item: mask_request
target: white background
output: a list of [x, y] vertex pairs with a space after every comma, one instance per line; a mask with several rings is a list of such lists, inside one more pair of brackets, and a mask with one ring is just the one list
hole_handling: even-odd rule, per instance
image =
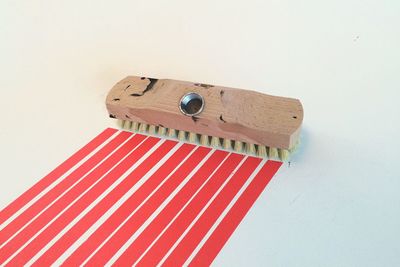
[[5, 206], [106, 127], [115, 125], [107, 116], [104, 101], [107, 92], [116, 82], [129, 74], [159, 78], [170, 78], [250, 89], [276, 95], [289, 96], [301, 99], [305, 112], [302, 146], [289, 167], [285, 165], [273, 180], [215, 261], [216, 266], [400, 266], [400, 173], [398, 160], [400, 120], [400, 50], [400, 2], [393, 0], [280, 1], [276, 0], [251, 1], [54, 1], [46, 0], [16, 1], [0, 0], [0, 91], [1, 95], [0, 154], [0, 208]]

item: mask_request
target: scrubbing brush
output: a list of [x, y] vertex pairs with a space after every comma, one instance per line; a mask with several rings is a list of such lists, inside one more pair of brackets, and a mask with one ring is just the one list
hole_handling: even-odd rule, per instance
[[107, 109], [111, 118], [119, 119], [121, 128], [128, 130], [173, 138], [192, 143], [244, 153], [264, 158], [268, 157], [286, 161], [298, 143], [303, 116], [303, 109], [300, 101], [296, 99], [273, 96], [252, 91], [176, 80], [128, 76], [116, 84], [109, 93], [106, 100]]

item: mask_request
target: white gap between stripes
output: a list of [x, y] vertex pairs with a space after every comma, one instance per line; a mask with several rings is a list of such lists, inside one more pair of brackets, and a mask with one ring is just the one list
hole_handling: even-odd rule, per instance
[[[77, 184], [93, 171], [95, 169], [105, 161], [112, 154], [111, 152], [108, 156], [103, 159], [96, 165], [80, 178], [72, 185], [49, 204], [35, 216], [32, 218], [22, 227], [7, 240], [2, 244], [0, 245], [0, 249], [6, 245], [11, 240], [22, 231], [33, 221], [43, 213], [57, 201], [66, 194]], [[113, 149], [113, 153], [126, 143], [129, 139], [133, 137], [132, 135], [131, 137], [126, 140], [121, 144], [114, 150]]]
[[[191, 178], [204, 164], [214, 153], [217, 150], [212, 149], [201, 161], [174, 190], [160, 206], [156, 210], [143, 224], [127, 241], [109, 261], [105, 266], [109, 266], [119, 258], [122, 254], [134, 241], [153, 220], [164, 208], [170, 201], [186, 184]], [[131, 213], [133, 214], [127, 218], [120, 226], [119, 228], [115, 230], [113, 234], [111, 234], [107, 240], [103, 242], [99, 249], [113, 236], [115, 232], [125, 224], [135, 213]], [[90, 256], [92, 257], [97, 251], [96, 251]]]
[[217, 191], [207, 203], [201, 210], [199, 213], [185, 230], [175, 243], [165, 255], [161, 260], [157, 266], [161, 266], [168, 257], [190, 230], [193, 226], [195, 224], [205, 211], [211, 204], [214, 200], [220, 193], [225, 187], [226, 185], [232, 178], [243, 164], [248, 157], [249, 156], [245, 156], [224, 182]]
[[[31, 265], [33, 263], [42, 255], [59, 239], [77, 223], [92, 209], [105, 197], [115, 188], [133, 171], [149, 156], [164, 142], [159, 142], [154, 146], [147, 152], [137, 161], [119, 178], [106, 190], [93, 202], [80, 214], [55, 237], [37, 254], [29, 261], [27, 265]], [[147, 179], [147, 173], [142, 179], [138, 181], [138, 183], [133, 186], [129, 191], [108, 210], [103, 217], [107, 215], [107, 218], [111, 215], [110, 210], [112, 210], [116, 204], [122, 201], [124, 202], [129, 196], [128, 193], [133, 192], [143, 183], [144, 179]], [[78, 247], [74, 243], [69, 249]], [[151, 168], [148, 173], [155, 172]], [[98, 223], [96, 222], [92, 227], [96, 226]], [[89, 232], [85, 232], [86, 235]], [[102, 218], [98, 219], [101, 220]]]
[[[42, 228], [22, 246], [11, 256], [3, 263], [6, 264], [13, 258], [29, 244], [33, 240], [41, 233], [46, 229], [48, 225], [49, 225], [64, 213], [68, 209], [80, 199], [88, 191], [104, 178], [110, 172], [123, 160], [131, 153], [139, 147], [147, 138], [146, 138], [139, 144], [129, 153], [97, 180], [93, 184], [77, 197], [77, 198], [61, 211], [49, 222]], [[59, 199], [73, 188], [77, 183], [85, 178], [89, 174], [98, 166], [108, 158], [116, 151], [122, 146], [128, 142], [131, 139], [136, 135], [132, 135], [120, 145], [111, 153], [106, 157], [90, 171], [87, 173], [66, 191], [65, 191], [55, 200], [43, 210], [36, 216], [32, 219], [23, 227], [15, 234], [3, 244], [3, 246], [9, 242], [15, 236], [24, 229], [34, 220], [55, 203]]]
[[217, 227], [232, 207], [254, 179], [254, 178], [268, 160], [264, 159], [256, 168], [248, 179], [225, 209], [210, 229], [203, 238], [198, 245], [193, 251], [191, 255], [188, 258], [183, 265], [184, 266], [188, 266], [189, 264], [193, 259]]
[[228, 153], [223, 160], [218, 166], [217, 168], [212, 171], [212, 172], [201, 186], [196, 191], [191, 197], [179, 211], [174, 217], [163, 230], [138, 259], [134, 264], [134, 265], [138, 263], [151, 248], [160, 237], [169, 227], [183, 211], [192, 201], [195, 197], [203, 188], [208, 182], [211, 178], [220, 168], [223, 164], [228, 158], [231, 154], [232, 153]]
[[85, 157], [75, 165], [73, 166], [58, 178], [51, 184], [32, 199], [17, 211], [9, 218], [2, 224], [0, 226], [0, 231], [3, 229], [15, 219], [15, 218], [21, 214], [39, 199], [72, 173], [74, 171], [78, 168], [91, 157], [107, 144], [117, 135], [118, 135], [120, 131], [117, 131]]
[[[54, 262], [54, 266], [59, 266], [81, 245], [116, 211], [119, 207], [145, 183], [158, 169], [169, 157], [172, 154], [182, 146], [177, 144], [154, 166], [127, 192], [102, 216], [77, 240]], [[143, 161], [155, 151], [156, 147], [154, 147], [146, 153], [143, 157], [141, 161], [139, 161], [135, 164], [121, 176], [121, 181], [131, 174]], [[120, 184], [113, 184], [113, 187], [106, 191], [101, 197], [102, 200], [105, 197], [115, 188]], [[67, 231], [74, 226], [80, 219], [72, 221], [71, 225]], [[50, 248], [52, 244], [51, 245], [43, 249], [44, 251], [40, 254], [42, 254]], [[95, 202], [90, 209], [92, 209], [99, 202]], [[37, 260], [38, 257], [36, 258], [31, 260]], [[162, 141], [160, 144], [165, 142]], [[52, 243], [54, 244], [57, 240]], [[66, 231], [64, 231], [63, 235]]]

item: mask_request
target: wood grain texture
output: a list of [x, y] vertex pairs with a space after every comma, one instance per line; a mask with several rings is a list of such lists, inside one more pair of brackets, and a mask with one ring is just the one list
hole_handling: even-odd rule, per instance
[[[150, 124], [234, 140], [290, 150], [297, 143], [303, 118], [303, 108], [299, 100], [295, 99], [268, 95], [253, 91], [167, 79], [156, 79], [132, 76], [128, 76], [116, 84], [109, 93], [106, 100], [106, 105], [111, 118], [134, 121]], [[204, 110], [196, 116], [186, 116], [180, 111], [179, 104], [181, 97], [190, 92], [196, 93], [204, 97]]]

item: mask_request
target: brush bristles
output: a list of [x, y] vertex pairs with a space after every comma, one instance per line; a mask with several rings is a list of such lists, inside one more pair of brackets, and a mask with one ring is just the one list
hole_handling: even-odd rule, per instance
[[140, 124], [137, 122], [132, 122], [131, 126], [131, 130], [135, 132], [137, 132], [139, 129]]
[[153, 135], [165, 136], [169, 138], [177, 139], [181, 141], [198, 144], [226, 150], [228, 151], [232, 151], [262, 158], [279, 159], [283, 161], [288, 161], [291, 153], [295, 150], [299, 142], [291, 149], [281, 149], [248, 143], [244, 143], [240, 141], [220, 138], [215, 136], [201, 135], [191, 132], [158, 126], [135, 122], [127, 121], [119, 121], [118, 123], [119, 127], [126, 130], [130, 130], [135, 132], [146, 133]]
[[144, 133], [148, 132], [147, 131], [148, 125], [144, 123], [141, 123], [139, 127], [139, 132]]
[[170, 138], [176, 138], [176, 130], [171, 128], [169, 128], [168, 131], [167, 136]]
[[211, 141], [210, 145], [215, 148], [221, 147], [220, 146], [220, 142], [218, 137], [213, 136], [211, 139]]
[[183, 141], [187, 140], [186, 139], [186, 132], [181, 130], [179, 130], [178, 135], [178, 140]]
[[268, 157], [267, 152], [267, 150], [265, 146], [259, 145], [257, 147], [257, 156], [263, 158], [264, 158]]
[[125, 121], [124, 123], [124, 127], [123, 128], [127, 130], [130, 130], [131, 128], [131, 124], [133, 124], [129, 121]]
[[255, 145], [250, 143], [246, 143], [245, 148], [246, 153], [251, 155], [255, 155], [256, 153]]
[[199, 139], [198, 141], [198, 137], [196, 133], [190, 132], [189, 131], [188, 142], [193, 143], [198, 143]]
[[156, 126], [154, 125], [149, 125], [149, 129], [148, 130], [149, 134], [155, 135], [157, 133]]
[[273, 148], [271, 147], [269, 148], [269, 152], [268, 154], [269, 158], [274, 158], [274, 159], [278, 158], [278, 152], [277, 148]]
[[283, 149], [279, 149], [279, 158], [283, 161], [287, 161], [289, 158], [290, 154], [289, 150]]
[[124, 127], [125, 121], [123, 120], [117, 120], [117, 122], [118, 128], [119, 128], [123, 129]]
[[243, 149], [243, 143], [240, 141], [235, 141], [234, 146], [234, 150], [235, 152], [239, 152], [241, 153]]
[[167, 130], [165, 129], [167, 128], [163, 127], [159, 126], [158, 129], [158, 135], [162, 135], [160, 136], [165, 135], [166, 135]]
[[227, 150], [231, 150], [232, 148], [232, 141], [229, 139], [223, 139], [223, 149]]
[[207, 135], [201, 135], [200, 140], [200, 144], [203, 146], [209, 146], [209, 140]]

